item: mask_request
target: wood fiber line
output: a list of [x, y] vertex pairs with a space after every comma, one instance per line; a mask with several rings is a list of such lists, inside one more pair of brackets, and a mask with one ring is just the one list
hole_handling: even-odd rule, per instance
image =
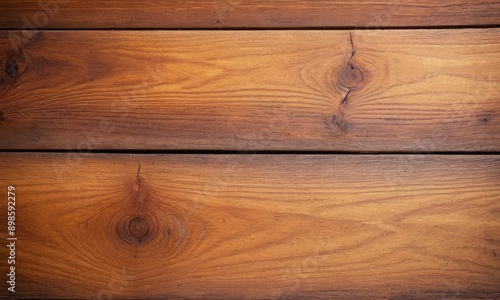
[[498, 92], [500, 77], [500, 29], [464, 29], [459, 30], [318, 31], [41, 31], [37, 35], [15, 31], [0, 33], [0, 149], [75, 149], [85, 152], [96, 149], [197, 150], [400, 151], [411, 152], [456, 151], [500, 151], [500, 96]]
[[[455, 297], [461, 299], [496, 299], [500, 294], [500, 217], [500, 156], [466, 156], [330, 155], [326, 156], [274, 155], [92, 155], [76, 160], [63, 154], [3, 154], [0, 161], [2, 189], [6, 194], [5, 184], [14, 186], [17, 200], [17, 290], [15, 296], [20, 298], [115, 299], [159, 298], [210, 299], [436, 299]], [[7, 247], [0, 247], [1, 258], [8, 257]], [[6, 264], [2, 258], [1, 273], [7, 275]], [[6, 218], [0, 218], [0, 226], [6, 229]], [[1, 201], [1, 210], [5, 213], [6, 201]], [[6, 235], [2, 230], [0, 238], [5, 241]], [[5, 296], [8, 292], [3, 288], [0, 293]]]
[[16, 0], [0, 0], [0, 28], [10, 29], [63, 28], [68, 29], [91, 28], [148, 28], [152, 29], [183, 28], [292, 28], [333, 27], [338, 28], [347, 27], [372, 28], [460, 26], [500, 25], [500, 0], [448, 0], [442, 1], [420, 0], [313, 0], [211, 0], [159, 1], [147, 0], [138, 2], [124, 1], [107, 1], [89, 0], [85, 1], [41, 0], [22, 1]]

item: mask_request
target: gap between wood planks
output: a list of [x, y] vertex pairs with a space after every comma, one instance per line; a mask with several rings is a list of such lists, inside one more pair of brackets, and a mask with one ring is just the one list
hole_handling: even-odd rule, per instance
[[[336, 31], [347, 31], [351, 30], [362, 31], [385, 30], [435, 30], [458, 29], [489, 29], [500, 28], [500, 25], [496, 24], [488, 24], [486, 25], [457, 25], [435, 26], [401, 26], [379, 27], [334, 26], [335, 27], [286, 27], [282, 28], [272, 27], [258, 27], [256, 28], [240, 27], [208, 28], [197, 27], [191, 28], [139, 28], [127, 27], [123, 28], [119, 27], [113, 28], [100, 27], [96, 28], [68, 28], [46, 27], [35, 30], [40, 32], [47, 31], [311, 31], [315, 30]], [[8, 28], [2, 27], [0, 31], [12, 31], [23, 30], [23, 28]]]
[[431, 151], [427, 152], [423, 151], [417, 151], [413, 152], [409, 151], [350, 151], [299, 151], [289, 150], [285, 151], [267, 150], [191, 150], [187, 149], [183, 150], [151, 150], [109, 149], [104, 149], [94, 150], [90, 152], [83, 152], [76, 149], [55, 150], [51, 149], [20, 149], [14, 150], [0, 149], [0, 153], [75, 153], [84, 156], [92, 154], [133, 154], [154, 155], [158, 154], [181, 155], [187, 155], [198, 154], [203, 155], [207, 154], [212, 155], [436, 155], [445, 156], [466, 155], [470, 156], [479, 155], [500, 155], [500, 151]]

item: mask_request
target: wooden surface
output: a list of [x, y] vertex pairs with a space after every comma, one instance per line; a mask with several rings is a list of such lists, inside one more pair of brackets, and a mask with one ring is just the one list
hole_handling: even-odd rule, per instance
[[362, 0], [358, 1], [342, 0], [213, 0], [155, 1], [151, 0], [136, 2], [127, 1], [67, 0], [38, 1], [0, 0], [0, 28], [18, 29], [22, 27], [53, 28], [211, 28], [280, 28], [343, 27], [376, 28], [454, 26], [488, 26], [500, 24], [500, 0], [448, 0], [442, 1], [420, 0]]
[[26, 33], [4, 31], [0, 36], [0, 149], [120, 149], [285, 150], [421, 152], [434, 151], [500, 151], [500, 97], [498, 88], [500, 79], [500, 29], [459, 29], [451, 30], [330, 31], [46, 31], [29, 37]]
[[[0, 299], [392, 299], [500, 299], [500, 0], [310, 0], [192, 0], [152, 1], [0, 0], [0, 275]], [[10, 275], [11, 259], [15, 259], [16, 294], [8, 291]], [[15, 234], [11, 226], [15, 194]], [[9, 247], [15, 235], [15, 250]]]
[[[15, 297], [32, 298], [132, 299], [137, 298], [280, 299], [498, 299], [500, 276], [500, 156], [324, 155], [90, 155], [77, 160], [65, 154], [3, 154], [0, 160], [2, 191], [6, 195], [6, 184], [16, 188], [18, 223], [17, 228], [18, 288]], [[0, 247], [0, 257], [7, 257], [7, 247]], [[5, 218], [0, 218], [0, 225], [6, 229]], [[2, 288], [1, 295], [10, 295]]]

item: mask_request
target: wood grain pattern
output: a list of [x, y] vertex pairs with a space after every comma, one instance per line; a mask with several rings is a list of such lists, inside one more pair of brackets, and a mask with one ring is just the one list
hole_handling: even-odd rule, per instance
[[0, 0], [0, 28], [17, 29], [33, 27], [44, 28], [64, 28], [68, 29], [87, 28], [277, 28], [344, 27], [383, 28], [392, 27], [465, 26], [500, 25], [500, 0], [446, 0], [442, 1], [420, 0], [317, 0], [313, 1], [301, 0], [179, 0], [159, 1], [147, 0], [138, 2], [124, 1], [107, 1], [89, 0], [85, 1], [65, 0], [32, 0], [28, 1], [10, 0]]
[[[319, 299], [496, 299], [500, 294], [500, 186], [500, 156], [475, 156], [323, 155], [318, 156], [286, 155], [89, 155], [78, 160], [63, 154], [4, 154], [0, 160], [2, 191], [6, 194], [5, 185], [15, 185], [17, 201], [17, 297], [136, 299], [195, 298], [214, 299]], [[0, 256], [7, 257], [7, 247], [0, 247]], [[6, 202], [1, 201], [1, 213], [5, 216]], [[1, 273], [5, 272], [5, 261], [1, 259]], [[5, 218], [1, 217], [0, 224], [6, 229]]]
[[70, 31], [42, 32], [28, 38], [20, 32], [3, 32], [0, 36], [0, 149], [143, 149], [264, 150], [390, 151], [500, 151], [500, 97], [498, 90], [500, 79], [500, 29], [469, 30], [353, 31], [167, 31]]

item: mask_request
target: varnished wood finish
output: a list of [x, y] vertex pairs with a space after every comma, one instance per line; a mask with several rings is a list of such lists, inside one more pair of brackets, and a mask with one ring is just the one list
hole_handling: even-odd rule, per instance
[[422, 0], [361, 0], [357, 1], [343, 0], [191, 0], [160, 1], [146, 0], [136, 2], [121, 0], [117, 1], [81, 0], [32, 0], [28, 1], [10, 0], [0, 0], [0, 28], [19, 29], [23, 27], [56, 28], [267, 28], [353, 27], [368, 28], [407, 27], [500, 25], [500, 0], [446, 0], [442, 1]]
[[[359, 299], [363, 300], [442, 299], [500, 299], [500, 155], [500, 77], [500, 0], [188, 0], [156, 1], [0, 0], [0, 200], [0, 299]], [[13, 208], [8, 188], [15, 193], [15, 250], [9, 248], [8, 217]], [[16, 294], [7, 290], [9, 277], [12, 255], [15, 259]]]
[[[7, 183], [16, 187], [18, 219], [18, 297], [129, 299], [144, 298], [233, 299], [317, 299], [497, 299], [500, 293], [500, 239], [500, 158], [496, 156], [322, 155], [94, 155], [76, 158], [65, 154], [4, 154], [0, 160], [2, 191]], [[0, 247], [0, 256], [6, 257], [7, 247]], [[6, 229], [5, 218], [0, 218], [1, 227]], [[2, 230], [1, 240], [7, 238]]]
[[31, 36], [26, 32], [2, 32], [0, 39], [0, 149], [77, 149], [83, 151], [99, 149], [302, 150], [353, 151], [500, 151], [500, 96], [498, 92], [500, 77], [500, 29], [463, 29], [458, 30], [326, 31], [66, 31], [44, 32]]

